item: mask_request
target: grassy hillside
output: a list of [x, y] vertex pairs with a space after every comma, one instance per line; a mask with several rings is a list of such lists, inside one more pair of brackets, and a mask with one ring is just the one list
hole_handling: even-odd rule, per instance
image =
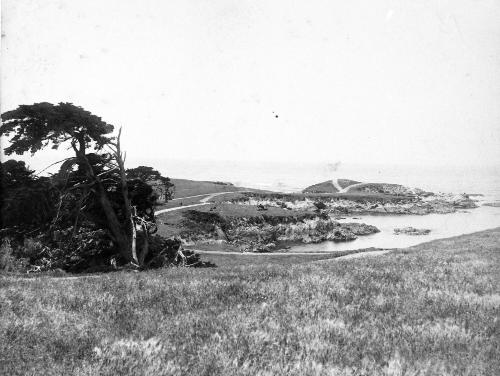
[[355, 184], [359, 184], [361, 182], [348, 179], [338, 179], [338, 184], [339, 184], [341, 188], [345, 189], [347, 187]]
[[266, 192], [260, 190], [235, 186], [230, 183], [203, 181], [199, 181], [184, 179], [170, 179], [174, 185], [174, 191], [173, 200], [157, 206], [157, 210], [190, 205], [199, 203], [201, 199], [211, 194], [225, 192], [234, 192], [215, 197], [210, 200], [212, 203], [239, 197], [244, 193], [236, 193], [241, 191], [262, 192]]
[[116, 273], [81, 280], [0, 278], [0, 374], [145, 375], [480, 375], [495, 375], [500, 368], [500, 228], [450, 239], [436, 241], [387, 255], [372, 258], [287, 264], [265, 263], [197, 270], [191, 269], [169, 269], [140, 273]]
[[331, 180], [329, 180], [324, 182], [312, 185], [306, 188], [301, 192], [305, 193], [334, 193], [338, 192], [337, 188], [334, 186]]
[[220, 192], [231, 192], [241, 190], [245, 188], [236, 187], [229, 183], [220, 182], [200, 181], [196, 181], [185, 179], [171, 179], [171, 182], [174, 184], [175, 188], [174, 198], [193, 196], [198, 195], [215, 193]]

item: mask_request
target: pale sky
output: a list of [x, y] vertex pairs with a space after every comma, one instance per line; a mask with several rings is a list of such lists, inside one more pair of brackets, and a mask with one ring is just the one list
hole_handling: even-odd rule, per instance
[[203, 159], [242, 161], [294, 161], [359, 163], [464, 164], [500, 164], [500, 0], [451, 0], [447, 1], [405, 0], [356, 1], [190, 0], [2, 0], [2, 112], [36, 102], [72, 102], [100, 116], [107, 122], [123, 127], [123, 143], [131, 162], [148, 158]]

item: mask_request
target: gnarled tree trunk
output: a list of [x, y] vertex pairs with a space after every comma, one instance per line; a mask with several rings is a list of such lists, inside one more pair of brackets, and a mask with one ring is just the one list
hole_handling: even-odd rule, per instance
[[[99, 201], [104, 212], [113, 241], [115, 242], [119, 252], [125, 260], [139, 265], [137, 256], [135, 250], [135, 242], [133, 242], [133, 233], [135, 230], [135, 225], [132, 217], [126, 182], [124, 188], [122, 182], [122, 192], [125, 188], [124, 198], [127, 198], [124, 202], [126, 215], [132, 222], [127, 221], [129, 230], [124, 229], [109, 199], [105, 188], [100, 178], [95, 174], [89, 161], [86, 155], [84, 140], [79, 140], [79, 148], [72, 144], [78, 158], [86, 167], [87, 174], [96, 184]], [[120, 170], [124, 169], [123, 161], [120, 154], [116, 154], [117, 160]], [[118, 137], [118, 146], [119, 144], [119, 135]]]

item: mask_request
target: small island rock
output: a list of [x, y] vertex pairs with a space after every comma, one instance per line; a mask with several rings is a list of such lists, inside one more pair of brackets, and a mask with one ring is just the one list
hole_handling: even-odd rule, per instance
[[427, 235], [432, 231], [429, 229], [419, 229], [409, 226], [411, 227], [398, 228], [394, 229], [394, 234], [397, 235], [403, 234], [410, 235]]

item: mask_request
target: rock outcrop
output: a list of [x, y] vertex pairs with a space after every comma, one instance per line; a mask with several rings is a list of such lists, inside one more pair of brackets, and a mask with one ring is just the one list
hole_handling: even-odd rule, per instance
[[455, 195], [451, 194], [436, 194], [420, 196], [419, 195], [413, 196], [382, 198], [372, 197], [373, 196], [348, 198], [342, 197], [320, 196], [308, 197], [293, 195], [282, 195], [247, 193], [245, 197], [230, 202], [234, 204], [257, 206], [261, 205], [267, 207], [279, 207], [291, 210], [317, 210], [319, 203], [322, 203], [321, 208], [327, 212], [336, 215], [344, 215], [349, 214], [353, 215], [372, 214], [411, 214], [422, 215], [434, 213], [443, 214], [456, 212], [458, 210], [476, 208], [478, 204], [466, 194]]
[[377, 183], [365, 183], [357, 186], [358, 187], [353, 187], [353, 190], [361, 192], [372, 193], [401, 196], [410, 196], [430, 194], [420, 189], [408, 187], [399, 184]]
[[483, 206], [496, 207], [500, 207], [500, 201], [494, 201], [496, 202], [492, 202], [484, 203]]
[[432, 231], [429, 229], [419, 229], [409, 226], [411, 227], [398, 228], [394, 229], [394, 234], [397, 235], [403, 234], [410, 235], [416, 235], [414, 236], [423, 235], [427, 235]]
[[286, 216], [281, 217], [271, 216], [225, 218], [212, 213], [201, 213], [193, 210], [187, 213], [187, 218], [184, 224], [185, 229], [181, 236], [186, 244], [201, 243], [227, 242], [238, 247], [243, 251], [267, 252], [284, 247], [291, 244], [302, 243], [317, 243], [325, 241], [349, 241], [361, 236], [375, 233], [380, 231], [374, 226], [361, 223], [339, 223], [328, 216], [310, 214], [298, 216]]

